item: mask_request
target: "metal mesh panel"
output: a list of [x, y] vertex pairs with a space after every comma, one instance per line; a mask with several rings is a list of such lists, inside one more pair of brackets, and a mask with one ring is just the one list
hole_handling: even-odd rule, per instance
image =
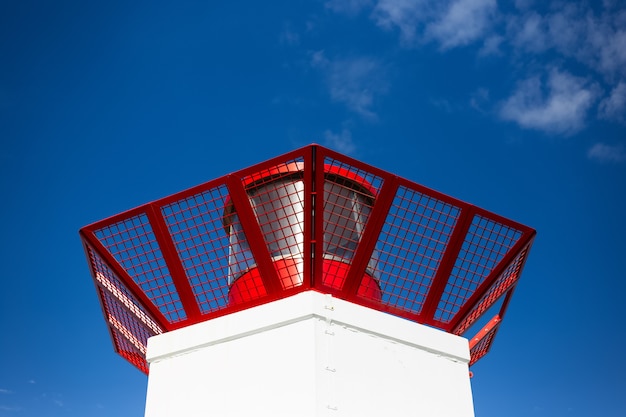
[[253, 176], [260, 179], [256, 181], [246, 178], [242, 179], [246, 186], [246, 191], [252, 205], [256, 218], [277, 273], [281, 280], [281, 287], [286, 289], [301, 285], [303, 281], [303, 266], [304, 250], [303, 245], [304, 229], [304, 190], [303, 173], [304, 165], [302, 159], [296, 159], [258, 172]]
[[[116, 351], [143, 372], [148, 373], [148, 367], [145, 359], [147, 338], [163, 332], [160, 328], [146, 313], [119, 280], [100, 262], [95, 262], [102, 267], [97, 273], [96, 280], [100, 286], [98, 290], [107, 322], [110, 329]], [[97, 255], [94, 259], [98, 259]]]
[[104, 301], [108, 315], [108, 322], [110, 327], [118, 333], [139, 352], [145, 356], [147, 339], [155, 334], [146, 327], [123, 307], [114, 297], [101, 289], [101, 296]]
[[415, 313], [420, 312], [459, 216], [460, 211], [457, 207], [406, 187], [400, 187], [388, 215], [378, 244], [379, 260], [378, 264], [381, 275], [380, 282], [383, 294], [382, 301], [395, 307]]
[[526, 258], [528, 247], [525, 247], [507, 267], [485, 294], [481, 298], [454, 331], [455, 334], [462, 334], [486, 311], [508, 290], [515, 284], [519, 277], [524, 260]]
[[[134, 297], [123, 282], [113, 273], [100, 256], [95, 253], [92, 248], [88, 248], [88, 253], [91, 260], [96, 282], [100, 286], [102, 291], [106, 290], [106, 294], [111, 296], [106, 298], [101, 298], [108, 315], [112, 312], [119, 311], [124, 315], [138, 319], [147, 332], [153, 334], [161, 334], [163, 330], [150, 316], [142, 306], [141, 302]], [[124, 306], [127, 310], [125, 314], [115, 306]], [[108, 305], [108, 302], [116, 304]], [[118, 321], [121, 316], [117, 317]]]
[[116, 346], [116, 351], [129, 362], [147, 375], [149, 371], [149, 366], [145, 358], [145, 353], [139, 350], [124, 337], [115, 330], [111, 332], [114, 345]]
[[[177, 251], [178, 256], [187, 276], [199, 307], [203, 314], [221, 309], [227, 305], [228, 299], [229, 253], [229, 241], [224, 224], [225, 219], [234, 228], [238, 227], [235, 217], [232, 212], [224, 218], [228, 194], [226, 187], [222, 185], [162, 207], [161, 211]], [[254, 263], [252, 259], [245, 259], [246, 263], [249, 267]], [[230, 256], [242, 258], [241, 254], [231, 252]]]
[[470, 361], [469, 365], [471, 366], [485, 355], [486, 355], [491, 347], [492, 343], [499, 326], [495, 326], [477, 344], [470, 349]]
[[184, 320], [186, 315], [174, 285], [151, 226], [146, 215], [139, 215], [95, 231], [95, 235], [111, 254], [166, 317], [172, 322]]
[[[375, 199], [383, 183], [383, 179], [364, 170], [331, 158], [326, 158], [324, 167], [325, 175], [323, 199], [324, 203], [323, 210], [323, 248], [324, 258], [340, 262], [349, 265], [352, 261], [370, 216]], [[345, 269], [335, 266], [325, 270], [326, 275], [324, 279], [325, 284], [335, 288], [341, 288], [346, 277]], [[370, 261], [367, 272], [373, 275], [376, 273], [376, 262], [375, 257]]]
[[349, 186], [360, 185], [361, 193], [365, 195], [374, 196], [378, 194], [383, 184], [383, 177], [374, 174], [368, 170], [350, 164], [335, 158], [328, 157], [324, 159], [324, 168], [326, 179], [330, 181], [346, 185], [352, 184]]
[[476, 215], [464, 240], [462, 248], [456, 261], [435, 315], [436, 319], [445, 323], [449, 322], [494, 268], [522, 235], [520, 231], [481, 216]]

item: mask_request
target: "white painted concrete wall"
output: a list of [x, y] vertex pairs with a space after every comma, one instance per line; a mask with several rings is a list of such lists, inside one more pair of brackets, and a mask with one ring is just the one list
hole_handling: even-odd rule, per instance
[[310, 291], [288, 298], [151, 338], [148, 344], [148, 359], [150, 367], [145, 417], [246, 416], [377, 416], [474, 417], [468, 367], [469, 353], [467, 340], [456, 336], [316, 292]]

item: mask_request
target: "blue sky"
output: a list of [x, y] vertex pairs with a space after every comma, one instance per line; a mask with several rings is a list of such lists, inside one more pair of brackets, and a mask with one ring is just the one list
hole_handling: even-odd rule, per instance
[[81, 226], [314, 142], [538, 229], [538, 237], [491, 353], [474, 366], [473, 388], [476, 416], [618, 417], [626, 415], [624, 338], [626, 279], [623, 261], [626, 245], [626, 10], [624, 1], [356, 0], [249, 2], [165, 1], [108, 2], [4, 0], [0, 5], [0, 180], [2, 227], [0, 254], [0, 416], [143, 416], [147, 378], [113, 352], [78, 235]]

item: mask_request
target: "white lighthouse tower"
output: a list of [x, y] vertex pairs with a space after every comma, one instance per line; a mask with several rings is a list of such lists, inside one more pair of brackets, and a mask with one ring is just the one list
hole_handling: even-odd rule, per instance
[[517, 282], [536, 232], [527, 227], [324, 148], [312, 145], [87, 226], [80, 231], [106, 320], [116, 351], [149, 376], [145, 416], [426, 416], [473, 417], [469, 367], [488, 352]]

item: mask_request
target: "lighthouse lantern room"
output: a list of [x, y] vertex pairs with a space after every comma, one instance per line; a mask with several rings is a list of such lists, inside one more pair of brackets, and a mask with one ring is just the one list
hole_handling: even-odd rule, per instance
[[238, 416], [247, 414], [279, 416], [375, 416], [382, 415], [474, 416], [468, 368], [489, 351], [518, 281], [535, 235], [534, 229], [317, 145], [311, 145], [86, 226], [79, 231], [115, 351], [149, 377], [145, 417], [178, 416]]

